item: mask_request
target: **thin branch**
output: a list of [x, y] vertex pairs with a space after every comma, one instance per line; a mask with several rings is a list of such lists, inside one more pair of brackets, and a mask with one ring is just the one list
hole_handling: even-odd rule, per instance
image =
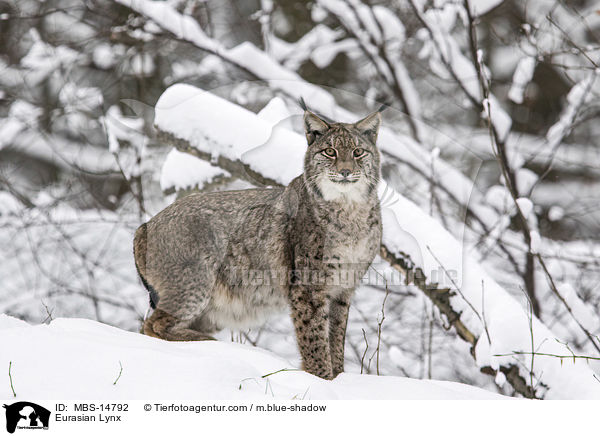
[[596, 341], [599, 339], [595, 336], [578, 320], [570, 306], [562, 295], [558, 290], [555, 283], [553, 278], [548, 269], [541, 255], [538, 253], [536, 256], [549, 282], [550, 287], [553, 292], [561, 302], [576, 323], [585, 334], [589, 340], [596, 350], [600, 353], [600, 347]]
[[365, 347], [364, 353], [362, 354], [361, 361], [361, 372], [359, 373], [363, 374], [364, 364], [364, 360], [367, 353], [369, 347], [368, 342], [366, 335], [366, 333], [364, 329], [361, 329], [363, 334], [363, 336], [365, 343], [366, 346]]
[[384, 279], [385, 283], [386, 291], [382, 304], [381, 309], [381, 318], [378, 322], [377, 335], [376, 360], [376, 369], [377, 375], [380, 375], [379, 365], [380, 359], [380, 346], [381, 342], [382, 326], [385, 319], [385, 304], [389, 295], [389, 291], [387, 283], [387, 279], [382, 275]]
[[116, 385], [122, 374], [123, 368], [121, 361], [119, 361], [120, 369], [119, 373], [113, 384], [114, 385]]
[[283, 372], [300, 371], [302, 370], [295, 368], [284, 368], [261, 376], [261, 378], [266, 378], [275, 374]]
[[[438, 264], [442, 269], [447, 278], [450, 280], [454, 287], [461, 297], [481, 322], [484, 326], [484, 322], [482, 317], [470, 301], [466, 298], [461, 289], [453, 278], [428, 245], [426, 247], [427, 249]], [[491, 344], [491, 340], [488, 332], [488, 340]]]
[[11, 376], [12, 361], [10, 361], [9, 364], [9, 368], [8, 373], [10, 382], [10, 386], [13, 393], [13, 396], [16, 397], [16, 395], [13, 384], [12, 375]]
[[553, 357], [563, 359], [573, 359], [574, 363], [578, 359], [589, 360], [600, 361], [600, 357], [589, 356], [583, 355], [561, 355], [550, 353], [537, 352], [523, 351], [513, 351], [512, 353], [500, 354], [494, 354], [494, 356], [501, 357], [517, 355], [531, 355]]

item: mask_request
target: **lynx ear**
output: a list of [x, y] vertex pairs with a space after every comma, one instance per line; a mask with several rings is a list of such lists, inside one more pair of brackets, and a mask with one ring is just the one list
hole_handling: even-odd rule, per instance
[[308, 145], [311, 145], [319, 135], [323, 135], [330, 127], [329, 124], [310, 111], [306, 110], [304, 114], [304, 124]]
[[360, 131], [362, 135], [366, 136], [368, 138], [375, 144], [377, 138], [378, 132], [381, 122], [381, 114], [379, 110], [359, 121], [354, 124], [354, 127]]

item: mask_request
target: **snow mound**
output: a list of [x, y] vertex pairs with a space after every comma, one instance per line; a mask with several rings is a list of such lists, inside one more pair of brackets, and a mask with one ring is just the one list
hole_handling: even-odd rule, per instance
[[[78, 319], [56, 319], [48, 325], [30, 325], [20, 320], [2, 315], [0, 319], [0, 365], [5, 368], [12, 362], [11, 372], [17, 397], [56, 400], [74, 400], [85, 399], [102, 400], [171, 399], [219, 400], [272, 399], [474, 399], [504, 399], [509, 398], [474, 387], [453, 382], [409, 379], [400, 377], [363, 375], [344, 373], [332, 381], [327, 381], [293, 368], [289, 363], [270, 352], [247, 345], [215, 341], [205, 342], [169, 342], [122, 330], [90, 320]], [[8, 386], [2, 388], [3, 398], [13, 397]], [[123, 369], [118, 381], [121, 364]]]

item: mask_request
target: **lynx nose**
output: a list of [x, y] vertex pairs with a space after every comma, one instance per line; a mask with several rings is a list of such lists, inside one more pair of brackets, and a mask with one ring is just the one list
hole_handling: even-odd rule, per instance
[[343, 176], [344, 178], [348, 178], [350, 176], [351, 172], [351, 170], [347, 169], [343, 169], [339, 171], [339, 174]]

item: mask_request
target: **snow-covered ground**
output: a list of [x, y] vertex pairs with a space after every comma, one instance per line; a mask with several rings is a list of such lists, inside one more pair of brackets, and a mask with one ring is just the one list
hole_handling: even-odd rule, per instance
[[[48, 325], [33, 325], [5, 315], [0, 315], [0, 367], [7, 368], [12, 361], [11, 374], [17, 399], [74, 400], [130, 400], [156, 398], [161, 399], [227, 400], [294, 399], [318, 400], [333, 399], [457, 399], [496, 400], [510, 398], [471, 386], [454, 382], [344, 373], [332, 381], [326, 381], [294, 368], [290, 363], [268, 351], [247, 345], [217, 341], [181, 343], [169, 342], [126, 331], [90, 320], [80, 319], [56, 319]], [[14, 400], [9, 384], [4, 382], [0, 396], [4, 399]]]

